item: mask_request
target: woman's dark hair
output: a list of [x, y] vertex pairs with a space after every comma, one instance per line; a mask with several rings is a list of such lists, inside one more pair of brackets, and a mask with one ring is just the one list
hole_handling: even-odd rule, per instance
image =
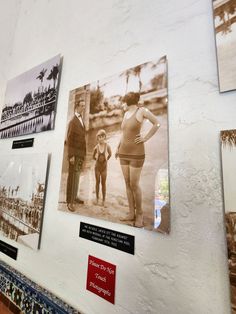
[[129, 92], [129, 93], [125, 95], [122, 99], [122, 101], [126, 103], [128, 107], [129, 106], [130, 106], [138, 103], [140, 98], [140, 94], [136, 92]]

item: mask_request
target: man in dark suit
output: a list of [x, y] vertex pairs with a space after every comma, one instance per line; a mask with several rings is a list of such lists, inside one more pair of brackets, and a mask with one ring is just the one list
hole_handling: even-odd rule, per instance
[[67, 182], [67, 194], [66, 196], [67, 206], [70, 211], [75, 211], [74, 207], [75, 203], [83, 204], [84, 203], [81, 199], [77, 198], [77, 194], [79, 186], [79, 179], [86, 153], [85, 127], [82, 118], [82, 114], [85, 108], [85, 100], [80, 100], [75, 102], [74, 112], [74, 116], [69, 123], [67, 136], [68, 154], [69, 170]]

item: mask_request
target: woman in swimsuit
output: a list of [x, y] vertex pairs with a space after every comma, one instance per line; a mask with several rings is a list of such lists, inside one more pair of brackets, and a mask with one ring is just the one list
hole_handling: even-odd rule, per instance
[[111, 150], [110, 146], [106, 143], [106, 134], [105, 130], [99, 130], [96, 136], [97, 138], [98, 144], [95, 146], [93, 154], [93, 159], [96, 160], [95, 167], [96, 189], [96, 203], [98, 206], [99, 200], [99, 195], [100, 183], [101, 181], [102, 191], [102, 206], [106, 207], [105, 206], [106, 190], [107, 167], [107, 162], [111, 156]]
[[[124, 96], [123, 100], [127, 107], [127, 110], [125, 114], [121, 126], [122, 136], [115, 156], [120, 158], [120, 163], [126, 186], [126, 190], [129, 207], [129, 212], [126, 217], [119, 219], [123, 221], [134, 221], [134, 226], [139, 227], [143, 227], [142, 193], [141, 189], [139, 185], [140, 177], [145, 158], [145, 154], [144, 143], [150, 139], [156, 132], [160, 126], [155, 115], [152, 114], [147, 108], [138, 106], [138, 104], [140, 97], [139, 93], [131, 92]], [[146, 119], [153, 123], [151, 128], [145, 136], [140, 133], [143, 122]]]

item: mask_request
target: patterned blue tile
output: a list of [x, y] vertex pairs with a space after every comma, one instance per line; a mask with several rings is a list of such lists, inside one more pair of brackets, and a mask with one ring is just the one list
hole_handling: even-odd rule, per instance
[[1, 261], [0, 262], [0, 291], [18, 307], [23, 313], [28, 314], [36, 313], [39, 314], [79, 314], [79, 311], [73, 308], [60, 299], [49, 292], [45, 289], [36, 284], [20, 273], [13, 268]]

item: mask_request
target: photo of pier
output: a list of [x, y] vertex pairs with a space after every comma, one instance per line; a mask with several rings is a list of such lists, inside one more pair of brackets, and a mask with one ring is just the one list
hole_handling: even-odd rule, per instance
[[8, 82], [6, 92], [4, 105], [1, 112], [0, 131], [0, 139], [10, 138], [54, 129], [54, 124], [55, 118], [61, 66], [61, 58], [59, 54], [53, 58], [16, 77]]
[[46, 181], [48, 158], [47, 154], [23, 154], [21, 155], [1, 155], [0, 172], [0, 234], [15, 241], [23, 244], [35, 250], [39, 248], [40, 242], [40, 237], [42, 225], [46, 187]]

